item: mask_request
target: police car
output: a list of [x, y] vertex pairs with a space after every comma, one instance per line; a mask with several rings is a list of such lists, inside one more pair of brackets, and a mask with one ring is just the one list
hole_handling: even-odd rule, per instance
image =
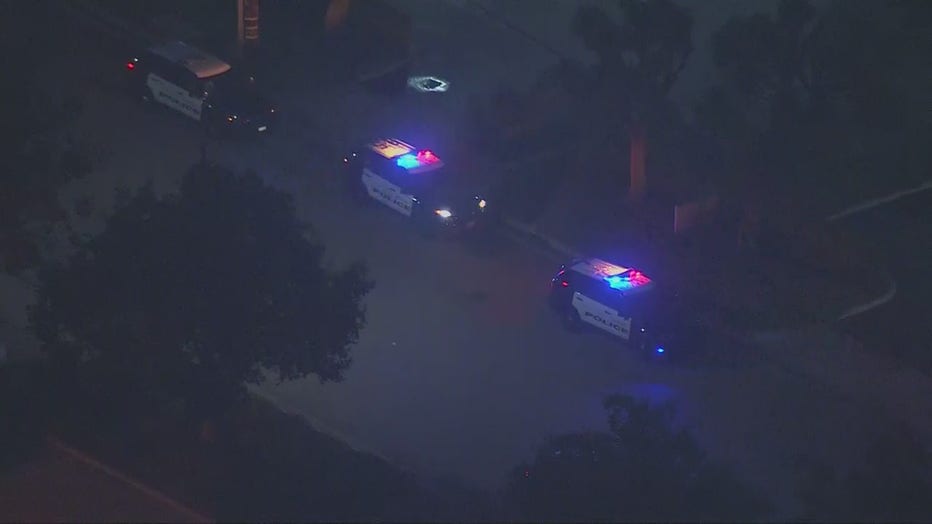
[[[645, 349], [653, 342], [647, 332], [654, 309], [653, 299], [654, 281], [639, 270], [614, 264], [598, 258], [586, 258], [572, 261], [562, 266], [551, 282], [550, 304], [559, 312], [567, 327], [575, 331], [587, 325], [593, 326], [614, 336], [639, 349]], [[663, 353], [665, 348], [659, 346], [652, 348], [656, 353]]]
[[263, 134], [270, 132], [276, 111], [257, 91], [254, 78], [241, 75], [227, 63], [212, 55], [180, 41], [175, 41], [152, 47], [126, 62], [130, 91], [137, 97], [146, 102], [153, 102], [164, 105], [186, 116], [204, 124], [208, 129], [220, 132], [243, 132]]
[[469, 175], [449, 168], [437, 154], [427, 149], [420, 149], [401, 140], [393, 139], [378, 139], [342, 158], [346, 169], [344, 180], [349, 192], [361, 200], [374, 201], [414, 221], [420, 226], [431, 232], [475, 230], [488, 224], [492, 216], [484, 191], [479, 188], [481, 184]]

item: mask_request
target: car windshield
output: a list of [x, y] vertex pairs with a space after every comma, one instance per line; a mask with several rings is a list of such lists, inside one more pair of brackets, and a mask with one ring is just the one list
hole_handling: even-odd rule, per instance
[[242, 109], [248, 111], [260, 109], [266, 104], [260, 93], [254, 78], [231, 70], [225, 73], [206, 79], [206, 91], [214, 98], [223, 102], [236, 104], [240, 106], [246, 105]]
[[475, 196], [484, 194], [484, 186], [464, 172], [445, 166], [438, 169], [421, 173], [410, 173], [411, 189], [417, 194], [435, 203], [454, 206], [466, 203]]

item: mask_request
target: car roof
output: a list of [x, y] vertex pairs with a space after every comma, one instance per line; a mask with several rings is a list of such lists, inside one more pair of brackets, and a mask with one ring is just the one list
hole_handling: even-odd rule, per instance
[[180, 41], [174, 41], [151, 47], [150, 52], [174, 63], [180, 64], [201, 79], [217, 76], [230, 70], [232, 66], [213, 55]]
[[367, 146], [370, 150], [387, 159], [393, 159], [405, 154], [414, 152], [417, 149], [412, 145], [399, 139], [387, 138], [379, 138], [370, 142]]
[[572, 261], [566, 267], [571, 270], [593, 280], [604, 282], [607, 290], [616, 290], [625, 295], [629, 295], [649, 290], [653, 287], [653, 281], [640, 271], [634, 268], [621, 266], [598, 258], [586, 258]]
[[367, 146], [369, 150], [386, 160], [394, 160], [398, 166], [410, 173], [422, 173], [438, 169], [444, 165], [443, 161], [434, 153], [426, 149], [420, 149], [402, 140], [391, 138], [382, 138], [371, 141]]

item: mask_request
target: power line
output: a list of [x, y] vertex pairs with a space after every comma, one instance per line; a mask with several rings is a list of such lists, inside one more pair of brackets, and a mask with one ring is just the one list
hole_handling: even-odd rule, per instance
[[465, 3], [481, 13], [485, 17], [496, 21], [502, 25], [507, 29], [517, 33], [533, 44], [543, 49], [560, 60], [567, 61], [569, 58], [549, 43], [537, 37], [521, 27], [516, 25], [503, 16], [496, 13], [482, 5], [478, 0], [465, 0]]

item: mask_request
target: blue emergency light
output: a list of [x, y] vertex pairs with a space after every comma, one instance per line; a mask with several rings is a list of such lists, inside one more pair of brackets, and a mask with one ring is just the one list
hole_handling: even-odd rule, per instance
[[410, 170], [440, 162], [440, 158], [428, 150], [422, 150], [415, 154], [411, 153], [407, 153], [399, 156], [395, 159], [397, 165], [403, 169]]
[[650, 279], [638, 270], [630, 269], [620, 274], [612, 275], [605, 277], [604, 279], [612, 289], [622, 290], [626, 290], [645, 285], [650, 283]]

